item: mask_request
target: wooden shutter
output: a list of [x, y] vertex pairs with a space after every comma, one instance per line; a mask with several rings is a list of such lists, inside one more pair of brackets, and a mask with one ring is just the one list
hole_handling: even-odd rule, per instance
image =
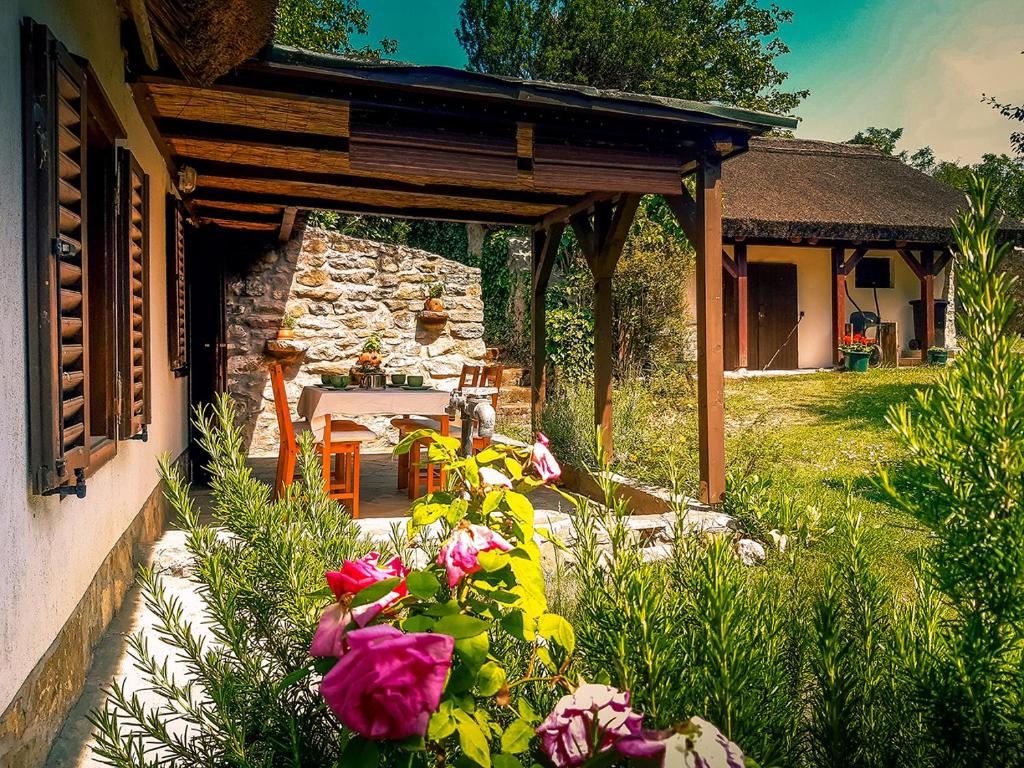
[[84, 475], [90, 460], [88, 345], [87, 235], [84, 217], [86, 188], [86, 79], [83, 69], [45, 27], [27, 19], [23, 25], [23, 131], [25, 186], [26, 297], [29, 350], [29, 450], [33, 492], [85, 495]]
[[146, 439], [147, 433], [146, 426], [151, 420], [149, 369], [149, 290], [148, 177], [132, 154], [127, 149], [119, 148], [118, 153], [119, 202], [121, 229], [121, 243], [123, 271], [120, 310], [121, 317], [120, 394], [121, 399], [120, 436], [124, 439]]
[[166, 256], [168, 268], [168, 319], [169, 365], [176, 375], [185, 375], [188, 365], [185, 268], [185, 218], [182, 204], [172, 195], [168, 195], [166, 204], [168, 225], [167, 234]]

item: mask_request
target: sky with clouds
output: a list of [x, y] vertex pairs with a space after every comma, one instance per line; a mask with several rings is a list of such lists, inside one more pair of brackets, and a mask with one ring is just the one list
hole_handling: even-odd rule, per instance
[[[844, 141], [866, 126], [905, 128], [903, 147], [912, 150], [928, 143], [940, 158], [973, 163], [985, 152], [1008, 152], [1011, 123], [980, 101], [983, 93], [993, 94], [1003, 101], [1024, 102], [1024, 0], [776, 0], [781, 6], [794, 10], [794, 20], [781, 33], [792, 52], [780, 60], [780, 67], [790, 72], [789, 87], [810, 89], [811, 94], [796, 112], [802, 120], [798, 136]], [[459, 0], [361, 0], [371, 19], [368, 41], [391, 36], [400, 44], [395, 58], [420, 64], [465, 65], [465, 55], [455, 37]]]

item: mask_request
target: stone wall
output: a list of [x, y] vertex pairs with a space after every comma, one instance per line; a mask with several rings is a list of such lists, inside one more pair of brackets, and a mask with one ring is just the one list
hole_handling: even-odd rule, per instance
[[[347, 373], [368, 337], [376, 333], [383, 343], [385, 372], [421, 374], [438, 388], [453, 389], [464, 364], [484, 361], [483, 316], [479, 270], [425, 251], [353, 238], [299, 221], [290, 242], [242, 261], [227, 280], [226, 309], [228, 352], [228, 389], [237, 402], [246, 425], [250, 454], [277, 455], [278, 432], [271, 389], [266, 370], [265, 342], [274, 337], [286, 312], [296, 317], [295, 340], [308, 346], [303, 360], [285, 367], [290, 406], [293, 414], [303, 385], [318, 382], [321, 373]], [[417, 320], [430, 283], [439, 281], [445, 284], [444, 300], [450, 319], [444, 327], [425, 326]], [[359, 419], [381, 437], [374, 446], [382, 448], [397, 439], [386, 417]]]

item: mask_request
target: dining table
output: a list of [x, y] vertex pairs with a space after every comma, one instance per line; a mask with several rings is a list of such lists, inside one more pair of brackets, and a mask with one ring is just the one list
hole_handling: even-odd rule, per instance
[[307, 385], [302, 389], [297, 406], [297, 414], [306, 420], [317, 439], [321, 439], [326, 417], [393, 416], [407, 416], [416, 415], [428, 417], [439, 422], [441, 435], [449, 435], [450, 417], [444, 412], [450, 400], [450, 392], [431, 388], [415, 389], [393, 386], [382, 389], [366, 389], [357, 387], [333, 388], [321, 385]]

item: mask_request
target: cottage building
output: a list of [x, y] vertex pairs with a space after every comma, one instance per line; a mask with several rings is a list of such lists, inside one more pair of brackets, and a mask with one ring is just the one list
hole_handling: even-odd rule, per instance
[[[952, 221], [964, 204], [964, 194], [869, 146], [779, 138], [754, 138], [747, 153], [726, 164], [723, 173], [723, 241], [727, 255], [724, 288], [726, 369], [812, 369], [830, 367], [839, 361], [838, 342], [851, 325], [861, 328], [866, 313], [883, 323], [895, 323], [895, 349], [902, 362], [917, 362], [930, 346], [953, 342]], [[1002, 229], [1015, 237], [1024, 231], [1024, 224], [1007, 220]]]

